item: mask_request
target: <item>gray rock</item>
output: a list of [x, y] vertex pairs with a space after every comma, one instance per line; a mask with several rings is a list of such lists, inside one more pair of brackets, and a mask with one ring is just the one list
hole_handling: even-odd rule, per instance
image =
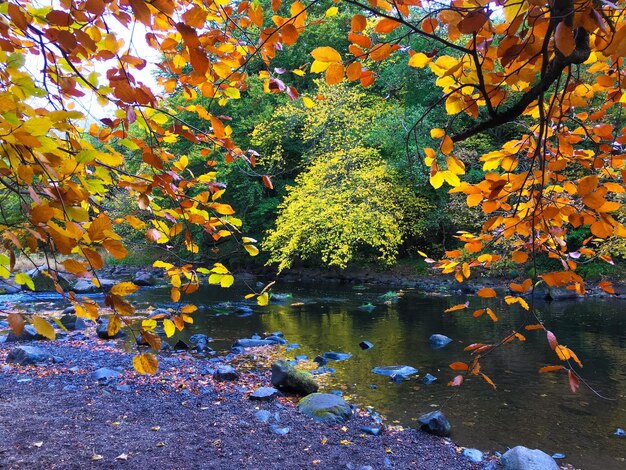
[[217, 368], [213, 375], [213, 379], [220, 381], [232, 381], [236, 380], [240, 377], [233, 366], [227, 365], [222, 365]]
[[90, 293], [97, 292], [98, 288], [89, 280], [84, 279], [80, 279], [72, 286], [72, 290], [77, 293]]
[[300, 412], [316, 421], [331, 424], [344, 423], [352, 414], [352, 409], [348, 403], [342, 398], [334, 394], [318, 393], [313, 393], [300, 400], [298, 407]]
[[257, 339], [243, 338], [245, 339], [240, 339], [236, 341], [233, 345], [233, 347], [241, 347], [245, 348], [256, 347], [271, 345], [278, 344], [273, 341], [266, 339]]
[[444, 347], [451, 342], [452, 342], [452, 339], [444, 335], [438, 334], [434, 334], [430, 336], [429, 340], [430, 344], [433, 349], [439, 349]]
[[271, 424], [270, 427], [271, 432], [278, 435], [285, 435], [289, 433], [290, 429], [289, 427], [281, 427], [275, 424]]
[[482, 462], [483, 458], [483, 452], [477, 449], [471, 448], [464, 448], [462, 454], [464, 456], [469, 460], [474, 463], [478, 463]]
[[141, 286], [153, 286], [157, 283], [153, 276], [149, 272], [143, 271], [138, 271], [135, 275], [133, 281], [136, 285]]
[[329, 361], [325, 358], [321, 356], [316, 356], [312, 361], [318, 363], [319, 366], [323, 366], [327, 364], [328, 362]]
[[75, 307], [73, 306], [68, 306], [70, 307], [65, 308], [62, 312], [63, 315], [75, 314]]
[[60, 319], [60, 323], [69, 331], [81, 330], [86, 328], [86, 324], [82, 318], [78, 317], [74, 314], [64, 314]]
[[101, 339], [114, 339], [124, 337], [127, 335], [121, 328], [114, 336], [109, 336], [108, 330], [109, 318], [101, 318], [101, 322], [98, 325], [96, 330], [97, 336]]
[[[54, 281], [43, 272], [47, 272], [47, 267], [42, 265], [31, 270], [25, 273], [33, 280], [36, 292], [52, 292], [56, 291]], [[64, 290], [68, 290], [70, 287], [70, 283], [64, 276], [57, 274], [58, 283]], [[22, 285], [22, 290], [31, 290], [26, 285]]]
[[392, 366], [384, 366], [376, 367], [371, 371], [377, 374], [389, 377], [399, 376], [400, 377], [406, 377], [414, 374], [418, 372], [418, 369], [410, 366], [404, 365], [396, 365]]
[[325, 359], [337, 361], [343, 361], [349, 359], [353, 355], [349, 353], [337, 352], [325, 352], [323, 356]]
[[451, 430], [451, 426], [449, 422], [441, 411], [437, 410], [423, 415], [417, 418], [422, 430], [431, 434], [443, 437], [449, 437]]
[[38, 348], [29, 346], [18, 346], [10, 351], [6, 359], [7, 363], [14, 363], [22, 365], [32, 365], [46, 361], [50, 356], [44, 351]]
[[284, 360], [275, 362], [272, 366], [272, 374], [271, 381], [274, 386], [280, 390], [283, 390], [295, 393], [301, 395], [307, 395], [316, 392], [319, 388], [317, 383], [313, 379], [309, 373], [297, 370]]
[[98, 381], [108, 381], [116, 378], [122, 375], [119, 371], [112, 369], [103, 367], [98, 369], [91, 374], [92, 378]]
[[1, 321], [0, 322], [0, 329], [6, 329], [10, 328], [10, 326], [8, 322], [3, 320]]
[[36, 332], [35, 328], [31, 325], [25, 325], [24, 329], [20, 335], [18, 336], [12, 331], [9, 332], [6, 338], [6, 343], [13, 342], [22, 342], [38, 340], [42, 340], [47, 339]]
[[503, 454], [501, 460], [504, 470], [559, 470], [559, 467], [555, 461], [551, 456], [540, 450], [536, 449], [532, 450], [523, 446], [516, 446]]
[[260, 421], [263, 422], [268, 422], [271, 417], [272, 417], [272, 413], [266, 410], [261, 410], [256, 413], [255, 414], [255, 418]]
[[363, 426], [359, 429], [363, 432], [367, 434], [375, 436], [379, 436], [382, 432], [382, 428], [379, 426]]
[[253, 392], [249, 397], [250, 400], [269, 401], [278, 396], [282, 395], [278, 389], [271, 387], [260, 387]]

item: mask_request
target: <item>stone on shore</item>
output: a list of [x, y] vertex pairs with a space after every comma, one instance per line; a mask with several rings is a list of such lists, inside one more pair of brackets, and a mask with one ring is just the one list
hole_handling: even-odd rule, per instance
[[254, 391], [249, 397], [250, 400], [265, 401], [269, 401], [278, 396], [282, 395], [280, 391], [273, 387], [260, 387]]
[[31, 325], [25, 325], [22, 333], [18, 336], [12, 331], [9, 332], [6, 338], [6, 343], [13, 342], [22, 342], [38, 340], [42, 340], [47, 339], [36, 332], [35, 328]]
[[[34, 292], [52, 292], [56, 291], [54, 281], [43, 272], [47, 272], [47, 266], [39, 266], [25, 273], [32, 279], [35, 288]], [[57, 273], [57, 279], [60, 286], [65, 290], [69, 290], [70, 284], [68, 280], [63, 276]], [[22, 290], [27, 290], [29, 289], [26, 285], [22, 285]]]
[[516, 446], [503, 454], [501, 460], [504, 470], [559, 470], [559, 467], [553, 458], [544, 452], [538, 449], [534, 449], [532, 450], [523, 446]]
[[233, 366], [227, 365], [222, 365], [224, 366], [219, 366], [213, 375], [213, 378], [218, 381], [233, 381], [238, 380], [239, 376]]
[[46, 352], [38, 348], [30, 346], [18, 346], [11, 350], [7, 356], [6, 361], [8, 363], [14, 363], [22, 365], [32, 365], [46, 361], [49, 356]]
[[272, 366], [272, 373], [271, 382], [277, 389], [286, 391], [301, 395], [308, 395], [317, 392], [319, 387], [310, 374], [306, 372], [297, 370], [286, 361], [283, 360], [275, 362]]
[[342, 398], [334, 394], [318, 393], [313, 393], [300, 400], [298, 407], [300, 412], [318, 422], [330, 424], [337, 424], [345, 422], [352, 414], [352, 410], [349, 404]]
[[437, 410], [423, 415], [417, 418], [422, 430], [431, 434], [443, 437], [447, 437], [450, 436], [451, 426], [449, 422], [441, 411]]
[[106, 382], [113, 379], [120, 377], [122, 373], [116, 370], [104, 367], [98, 369], [91, 374], [92, 378], [98, 381]]

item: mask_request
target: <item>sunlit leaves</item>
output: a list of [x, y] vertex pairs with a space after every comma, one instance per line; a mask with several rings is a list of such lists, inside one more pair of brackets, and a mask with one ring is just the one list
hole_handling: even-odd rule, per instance
[[115, 295], [124, 296], [129, 295], [135, 292], [140, 288], [132, 282], [123, 282], [115, 285], [111, 288], [110, 293]]
[[53, 340], [56, 338], [56, 333], [54, 329], [47, 320], [39, 316], [32, 316], [30, 319], [31, 324], [33, 325], [38, 334], [43, 336], [48, 339]]
[[490, 288], [481, 288], [477, 293], [478, 296], [484, 298], [491, 298], [496, 297], [496, 293], [494, 289]]
[[158, 361], [155, 355], [147, 352], [146, 354], [139, 354], [133, 358], [133, 365], [136, 371], [141, 374], [155, 374], [158, 368]]
[[16, 336], [20, 336], [24, 329], [25, 323], [23, 318], [20, 314], [16, 313], [10, 313], [7, 317], [7, 321], [11, 329]]

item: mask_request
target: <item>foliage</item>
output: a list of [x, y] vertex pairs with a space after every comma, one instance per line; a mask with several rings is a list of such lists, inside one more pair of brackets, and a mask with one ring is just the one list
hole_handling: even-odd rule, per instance
[[402, 186], [397, 176], [386, 167], [375, 150], [358, 147], [321, 155], [311, 167], [296, 179], [296, 186], [288, 189], [287, 196], [281, 205], [276, 227], [266, 239], [263, 246], [272, 253], [271, 262], [277, 263], [280, 270], [290, 267], [295, 258], [304, 260], [319, 257], [326, 264], [343, 268], [352, 260], [357, 250], [367, 247], [373, 250], [379, 260], [385, 264], [393, 262], [407, 230], [406, 223], [409, 217], [422, 209], [411, 192]]

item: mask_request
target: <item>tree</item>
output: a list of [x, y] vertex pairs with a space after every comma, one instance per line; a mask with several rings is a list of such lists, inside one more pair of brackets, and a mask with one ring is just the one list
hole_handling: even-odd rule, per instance
[[[488, 4], [461, 0], [442, 5], [416, 0], [348, 0], [335, 4], [272, 1], [269, 9], [260, 2], [217, 2], [118, 0], [64, 0], [45, 8], [33, 1], [11, 1], [0, 4], [0, 118], [2, 153], [0, 164], [1, 197], [18, 198], [23, 218], [1, 220], [3, 235], [2, 276], [8, 277], [18, 250], [26, 255], [41, 250], [64, 257], [47, 272], [56, 281], [59, 267], [98, 282], [96, 272], [105, 263], [102, 252], [121, 259], [128, 253], [114, 226], [127, 223], [154, 243], [173, 239], [188, 250], [189, 258], [177, 264], [160, 262], [172, 281], [172, 299], [177, 303], [183, 293], [197, 289], [200, 273], [209, 273], [209, 282], [229, 286], [233, 277], [222, 263], [199, 268], [192, 263], [200, 247], [193, 236], [205, 232], [218, 243], [225, 237], [235, 238], [254, 255], [257, 251], [251, 240], [241, 236], [231, 206], [218, 202], [223, 190], [209, 164], [202, 174], [188, 171], [189, 157], [171, 153], [166, 145], [185, 139], [197, 145], [208, 164], [218, 158], [247, 163], [251, 175], [271, 188], [271, 180], [255, 170], [255, 155], [238, 148], [221, 107], [247, 91], [247, 66], [256, 57], [266, 69], [259, 72], [266, 93], [284, 93], [295, 102], [300, 94], [270, 64], [282, 49], [294, 46], [306, 30], [317, 28], [318, 22], [309, 20], [309, 12], [321, 8], [329, 18], [343, 8], [358, 12], [351, 16], [348, 51], [338, 51], [330, 44], [313, 48], [310, 72], [323, 73], [329, 85], [351, 80], [367, 87], [376, 83], [376, 63], [400, 57], [416, 68], [430, 68], [443, 95], [429, 110], [443, 105], [451, 118], [445, 127], [423, 130], [426, 117], [417, 119], [411, 132], [429, 135], [433, 142], [419, 153], [430, 172], [430, 183], [437, 188], [447, 184], [490, 217], [477, 234], [460, 233], [463, 249], [450, 251], [435, 267], [462, 280], [506, 254], [516, 263], [532, 262], [542, 253], [561, 262], [562, 270], [546, 272], [510, 286], [517, 294], [508, 300], [523, 305], [523, 297], [539, 281], [553, 287], [564, 286], [584, 294], [584, 281], [575, 269], [580, 262], [597, 256], [602, 239], [626, 236], [624, 225], [612, 215], [620, 209], [624, 184], [626, 131], [622, 119], [626, 23], [623, 2], [506, 0]], [[505, 125], [511, 137], [500, 149], [481, 155], [485, 177], [478, 183], [460, 182], [466, 168], [455, 153], [466, 139]], [[160, 69], [168, 72], [158, 80], [167, 94], [179, 90], [190, 104], [167, 107], [156, 92], [137, 76], [146, 65], [148, 54], [137, 54], [137, 30], [145, 31], [146, 47], [158, 52]], [[109, 328], [118, 329], [134, 309], [124, 298], [136, 286], [119, 284], [106, 296], [105, 305], [113, 311]], [[107, 214], [107, 199], [112, 187], [125, 189], [137, 202], [137, 215], [130, 214], [123, 220], [112, 220]], [[570, 361], [577, 357], [538, 322], [559, 359], [564, 360], [573, 390], [579, 379]], [[110, 111], [99, 123], [86, 121], [87, 112], [78, 110], [90, 93]], [[500, 342], [473, 348], [474, 357], [466, 372], [478, 375], [481, 356], [498, 345], [522, 336], [518, 330]], [[574, 253], [568, 251], [568, 231], [587, 225], [593, 237]], [[80, 314], [96, 317], [101, 307], [68, 294]], [[125, 168], [124, 161], [134, 152], [147, 164], [146, 171], [135, 175]], [[139, 371], [154, 371], [155, 357], [142, 354], [135, 362]], [[181, 306], [174, 323], [181, 329], [193, 307]], [[410, 46], [413, 35], [431, 41], [427, 49], [416, 51]], [[193, 126], [181, 118], [182, 110], [197, 114], [203, 125]], [[147, 323], [141, 332], [156, 350], [158, 343]], [[53, 335], [45, 320], [34, 317], [31, 321], [44, 333]], [[11, 316], [11, 325], [18, 330], [24, 325], [22, 317]], [[15, 282], [30, 285], [28, 276], [16, 272]], [[191, 102], [200, 94], [210, 102], [202, 107]], [[143, 128], [145, 139], [131, 135], [131, 127]], [[506, 239], [510, 254], [494, 252]], [[259, 302], [267, 302], [267, 292], [261, 292]], [[610, 293], [610, 282], [600, 284]]]

